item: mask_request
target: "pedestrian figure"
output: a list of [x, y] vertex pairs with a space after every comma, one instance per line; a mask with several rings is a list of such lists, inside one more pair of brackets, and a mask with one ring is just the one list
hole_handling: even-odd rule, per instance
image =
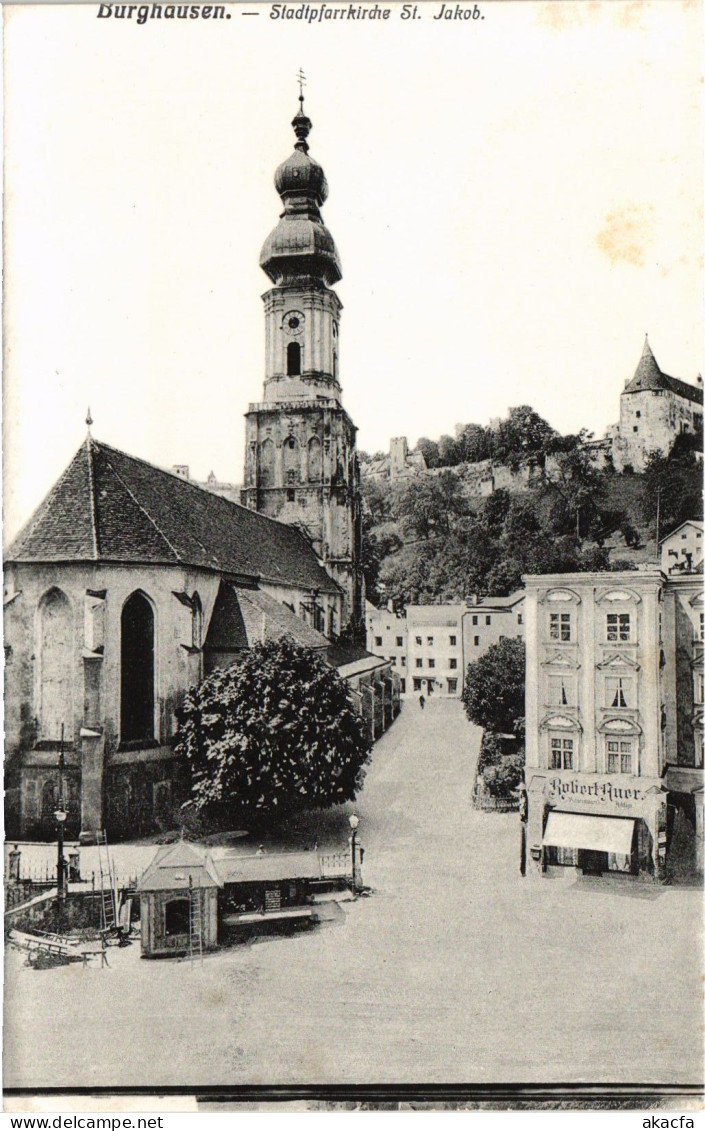
[[423, 694], [422, 693], [419, 697], [419, 703], [421, 710], [423, 710], [425, 705], [425, 698]]
[[526, 877], [527, 849], [527, 832], [528, 810], [528, 797], [525, 784], [522, 780], [519, 787], [519, 811], [521, 835], [520, 848], [520, 874]]
[[101, 969], [104, 967], [110, 968], [107, 956], [107, 941], [105, 935], [101, 935]]

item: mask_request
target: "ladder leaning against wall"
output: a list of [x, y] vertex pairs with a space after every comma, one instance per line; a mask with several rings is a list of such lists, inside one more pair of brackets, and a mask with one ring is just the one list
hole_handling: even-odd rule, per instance
[[189, 951], [191, 963], [197, 958], [203, 963], [204, 891], [200, 886], [200, 881], [195, 887], [192, 878], [189, 874]]
[[105, 830], [97, 830], [96, 835], [96, 842], [98, 849], [98, 858], [100, 885], [100, 898], [101, 930], [108, 931], [117, 930], [117, 894], [115, 888], [115, 874], [111, 859]]

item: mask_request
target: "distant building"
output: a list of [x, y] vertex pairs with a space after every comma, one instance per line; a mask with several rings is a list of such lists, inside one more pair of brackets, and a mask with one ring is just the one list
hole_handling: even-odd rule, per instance
[[485, 653], [488, 648], [507, 637], [523, 637], [523, 590], [508, 597], [488, 598], [455, 605], [409, 605], [403, 615], [387, 610], [377, 610], [367, 603], [367, 650], [388, 660], [401, 680], [401, 693], [459, 697], [462, 693], [467, 665]]
[[386, 609], [377, 610], [370, 602], [366, 602], [366, 618], [367, 650], [377, 656], [382, 657], [390, 663], [400, 682], [399, 688], [401, 694], [405, 694], [407, 689], [407, 626], [406, 617]]
[[616, 470], [621, 471], [628, 467], [637, 472], [642, 472], [650, 455], [658, 451], [667, 456], [678, 434], [702, 432], [703, 398], [702, 377], [698, 377], [696, 386], [669, 376], [660, 369], [651, 349], [647, 335], [640, 361], [632, 379], [627, 381], [620, 399], [620, 420], [618, 425], [608, 431], [612, 441], [612, 457]]
[[407, 659], [411, 691], [424, 695], [458, 696], [462, 693], [463, 681], [463, 652], [462, 627], [463, 605], [451, 605], [425, 606], [413, 605], [406, 608], [408, 640]]
[[190, 469], [188, 465], [174, 465], [171, 469], [173, 473], [179, 477], [232, 502], [240, 503], [241, 484], [218, 480], [214, 472], [210, 472], [206, 481], [193, 480], [190, 476]]
[[637, 572], [526, 576], [526, 778], [528, 790], [528, 850], [541, 873], [575, 869], [585, 873], [663, 878], [669, 852], [703, 870], [703, 706], [702, 579], [696, 574], [667, 577], [657, 566]]
[[659, 543], [661, 569], [666, 574], [680, 573], [703, 572], [703, 535], [704, 525], [702, 521], [688, 520], [682, 524]]
[[416, 475], [426, 470], [427, 466], [422, 452], [417, 450], [409, 451], [407, 437], [397, 437], [390, 440], [390, 453], [372, 458], [362, 465], [361, 472], [363, 478], [374, 479], [388, 479], [392, 481]]

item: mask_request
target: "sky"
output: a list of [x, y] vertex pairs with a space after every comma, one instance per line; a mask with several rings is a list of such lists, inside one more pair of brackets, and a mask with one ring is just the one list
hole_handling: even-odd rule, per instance
[[246, 405], [262, 397], [264, 350], [262, 295], [269, 285], [258, 264], [260, 247], [281, 212], [272, 174], [292, 150], [298, 68], [306, 72], [311, 154], [324, 166], [331, 193], [322, 211], [343, 264], [340, 372], [345, 405], [358, 427], [358, 445], [366, 451], [387, 450], [391, 436], [438, 438], [460, 422], [487, 423], [528, 402], [562, 432], [587, 427], [599, 435], [619, 417], [619, 393], [637, 365], [646, 331], [663, 371], [692, 382], [702, 368], [702, 6], [694, 3], [562, 0], [482, 3], [482, 21], [434, 20], [442, 4], [426, 0], [416, 21], [402, 21], [397, 3], [388, 21], [306, 24], [269, 18], [269, 5], [233, 4], [227, 21], [99, 20], [97, 4], [4, 6], [5, 98], [4, 533], [8, 541], [47, 492], [85, 437], [88, 404], [95, 438], [160, 465], [189, 464], [192, 477], [242, 481]]

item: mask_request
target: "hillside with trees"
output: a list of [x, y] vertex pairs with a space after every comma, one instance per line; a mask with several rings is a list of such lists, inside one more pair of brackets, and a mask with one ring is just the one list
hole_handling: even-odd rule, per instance
[[[702, 473], [696, 455], [702, 436], [679, 436], [668, 456], [653, 455], [643, 475], [615, 472], [609, 459], [592, 446], [587, 432], [562, 437], [528, 405], [510, 410], [506, 420], [491, 428], [471, 424], [458, 429], [456, 439], [419, 440], [429, 471], [397, 481], [365, 477], [363, 460], [364, 526], [364, 567], [368, 597], [374, 605], [392, 601], [396, 607], [460, 601], [471, 595], [507, 595], [520, 586], [522, 574], [628, 569], [656, 558], [656, 542], [687, 518], [702, 518]], [[514, 470], [530, 467], [530, 479], [515, 489], [500, 488], [484, 498], [468, 485], [466, 473], [478, 459], [490, 459]]]

